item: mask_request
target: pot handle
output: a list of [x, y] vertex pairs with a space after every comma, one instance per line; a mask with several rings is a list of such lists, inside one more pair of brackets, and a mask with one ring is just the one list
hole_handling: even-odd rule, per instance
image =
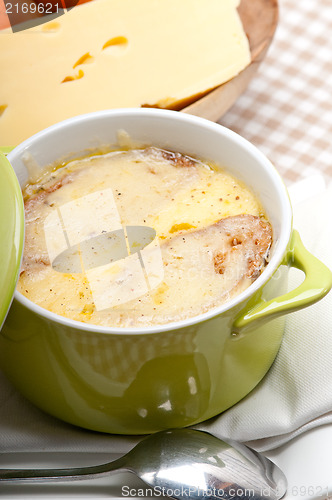
[[246, 308], [234, 321], [232, 330], [234, 334], [240, 333], [250, 327], [259, 325], [269, 320], [300, 309], [308, 306], [320, 300], [328, 293], [332, 286], [332, 273], [327, 266], [309, 252], [304, 246], [297, 231], [293, 229], [290, 245], [282, 264], [290, 266], [302, 270], [305, 274], [305, 279], [297, 288], [285, 294], [267, 301], [260, 298], [259, 303], [250, 309]]

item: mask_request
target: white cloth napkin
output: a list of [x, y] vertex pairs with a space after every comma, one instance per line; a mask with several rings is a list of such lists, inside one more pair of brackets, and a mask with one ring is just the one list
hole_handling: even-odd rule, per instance
[[[228, 437], [245, 442], [258, 450], [263, 451], [277, 447], [310, 428], [332, 422], [332, 292], [317, 304], [288, 316], [283, 342], [274, 364], [260, 384], [244, 399], [232, 408], [198, 427], [221, 437]], [[140, 439], [135, 436], [116, 436], [88, 431], [70, 425], [44, 414], [23, 398], [6, 379], [4, 375], [0, 374], [0, 452], [48, 451], [97, 452], [125, 453]], [[332, 269], [332, 184], [326, 187], [323, 178], [318, 174], [313, 174], [289, 188], [294, 210], [294, 227], [299, 229], [304, 245]], [[289, 289], [293, 289], [302, 280], [296, 271], [290, 273]]]

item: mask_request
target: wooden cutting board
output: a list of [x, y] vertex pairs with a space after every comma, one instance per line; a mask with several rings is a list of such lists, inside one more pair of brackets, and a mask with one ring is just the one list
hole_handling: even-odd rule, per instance
[[188, 106], [184, 107], [181, 111], [216, 121], [230, 108], [245, 89], [254, 75], [260, 63], [263, 59], [272, 41], [278, 22], [278, 0], [242, 0], [238, 10], [246, 33], [249, 41], [252, 60], [250, 65], [245, 68], [240, 74], [202, 97]]

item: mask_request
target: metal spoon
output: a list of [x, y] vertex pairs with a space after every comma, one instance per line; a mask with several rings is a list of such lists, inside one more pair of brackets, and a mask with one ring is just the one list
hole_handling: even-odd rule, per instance
[[115, 461], [100, 465], [80, 468], [60, 469], [0, 469], [0, 481], [22, 481], [43, 482], [88, 479], [108, 475], [116, 471], [128, 471], [135, 474], [154, 490], [156, 496], [169, 496], [179, 499], [203, 499], [212, 498], [238, 500], [278, 500], [286, 493], [287, 481], [281, 470], [267, 458], [242, 444], [230, 440], [222, 441], [207, 432], [189, 429], [178, 429], [158, 432], [143, 439], [128, 453]]

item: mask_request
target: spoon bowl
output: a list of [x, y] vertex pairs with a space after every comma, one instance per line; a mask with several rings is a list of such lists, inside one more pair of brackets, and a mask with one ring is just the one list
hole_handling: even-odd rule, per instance
[[259, 453], [240, 443], [230, 440], [221, 440], [206, 432], [190, 429], [177, 429], [158, 432], [147, 437], [141, 441], [128, 453], [115, 461], [100, 465], [80, 468], [60, 469], [0, 469], [0, 482], [8, 481], [13, 482], [17, 481], [44, 482], [86, 479], [108, 475], [117, 471], [128, 471], [133, 473], [155, 491], [158, 496], [168, 496], [181, 500], [188, 498], [195, 500], [210, 498], [240, 500], [277, 500], [283, 497], [287, 488], [287, 481], [282, 471], [271, 461]]

